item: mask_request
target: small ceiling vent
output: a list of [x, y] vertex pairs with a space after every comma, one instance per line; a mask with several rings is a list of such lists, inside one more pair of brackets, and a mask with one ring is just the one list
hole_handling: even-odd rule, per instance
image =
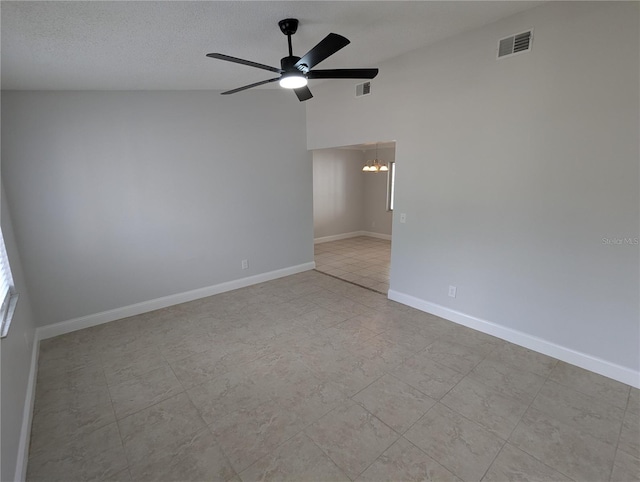
[[371, 82], [363, 82], [365, 83], [357, 84], [356, 87], [356, 92], [355, 96], [358, 97], [369, 95], [371, 94]]
[[503, 58], [530, 51], [533, 37], [533, 30], [529, 30], [524, 32], [504, 38], [499, 40], [497, 58]]

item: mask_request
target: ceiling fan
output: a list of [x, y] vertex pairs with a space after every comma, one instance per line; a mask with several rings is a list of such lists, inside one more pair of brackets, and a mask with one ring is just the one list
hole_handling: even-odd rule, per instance
[[278, 81], [283, 88], [293, 89], [300, 101], [305, 101], [313, 97], [307, 85], [307, 80], [312, 79], [373, 79], [378, 73], [378, 68], [311, 70], [315, 66], [350, 43], [345, 37], [334, 33], [328, 35], [314, 47], [302, 57], [293, 56], [291, 36], [296, 33], [298, 26], [298, 19], [289, 18], [278, 22], [281, 32], [287, 36], [289, 55], [281, 59], [281, 68], [274, 67], [218, 53], [208, 53], [208, 57], [249, 66], [277, 73], [279, 77], [272, 78], [224, 92], [221, 95], [231, 94], [269, 83]]

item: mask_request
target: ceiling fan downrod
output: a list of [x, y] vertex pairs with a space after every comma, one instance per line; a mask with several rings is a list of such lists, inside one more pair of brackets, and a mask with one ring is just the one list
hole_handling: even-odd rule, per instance
[[283, 34], [287, 36], [288, 41], [288, 45], [289, 57], [293, 56], [292, 49], [292, 45], [291, 36], [297, 32], [298, 24], [299, 23], [298, 19], [288, 18], [289, 19], [284, 19], [278, 22], [278, 24]]

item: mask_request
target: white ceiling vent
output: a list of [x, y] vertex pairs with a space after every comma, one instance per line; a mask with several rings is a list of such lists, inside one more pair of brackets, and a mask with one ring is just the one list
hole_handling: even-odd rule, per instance
[[355, 96], [358, 97], [369, 95], [371, 94], [371, 82], [368, 81], [363, 83], [356, 85], [356, 92]]
[[530, 51], [533, 38], [533, 29], [501, 39], [499, 41], [497, 58], [503, 58]]

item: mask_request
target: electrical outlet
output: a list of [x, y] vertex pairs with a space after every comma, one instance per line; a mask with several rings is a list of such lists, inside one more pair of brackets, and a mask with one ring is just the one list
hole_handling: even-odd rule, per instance
[[406, 219], [407, 217], [406, 213], [401, 213], [400, 216], [400, 223], [406, 223]]
[[448, 295], [449, 297], [456, 298], [457, 288], [454, 286], [449, 286], [449, 290]]
[[375, 228], [376, 226], [375, 220], [373, 223], [372, 221], [372, 227]]
[[248, 260], [245, 259], [241, 261], [241, 267], [243, 270], [248, 269]]

